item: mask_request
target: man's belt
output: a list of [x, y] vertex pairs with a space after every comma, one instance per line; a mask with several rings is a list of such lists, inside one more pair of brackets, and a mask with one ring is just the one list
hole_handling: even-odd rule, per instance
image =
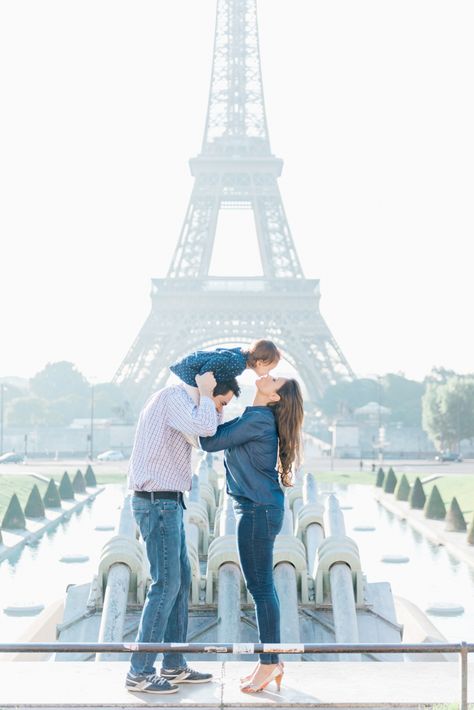
[[146, 498], [152, 501], [160, 499], [174, 500], [180, 503], [184, 506], [183, 493], [180, 491], [134, 491], [133, 495], [139, 497]]

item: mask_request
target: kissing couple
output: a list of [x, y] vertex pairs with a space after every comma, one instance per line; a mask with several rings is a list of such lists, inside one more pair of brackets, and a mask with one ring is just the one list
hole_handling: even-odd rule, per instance
[[[271, 376], [282, 355], [270, 340], [258, 340], [247, 350], [237, 348], [195, 352], [169, 367], [182, 382], [161, 389], [151, 396], [140, 413], [130, 460], [128, 486], [133, 491], [131, 506], [145, 546], [150, 566], [151, 583], [142, 612], [137, 638], [140, 643], [185, 643], [187, 638], [188, 606], [191, 578], [183, 520], [184, 493], [190, 490], [192, 481], [192, 439], [198, 437], [201, 448], [209, 453], [223, 450], [227, 492], [232, 497], [236, 517], [239, 558], [245, 583], [255, 605], [259, 639], [261, 643], [280, 643], [280, 621], [279, 602], [273, 579], [273, 549], [275, 539], [282, 527], [284, 511], [284, 487], [292, 485], [292, 470], [300, 464], [303, 399], [297, 380]], [[176, 693], [182, 683], [204, 683], [212, 680], [212, 674], [200, 672], [189, 667], [183, 654], [170, 652], [164, 654], [160, 672], [155, 667], [156, 653], [133, 652], [125, 684], [129, 691], [163, 694]], [[241, 679], [241, 690], [246, 693], [260, 692], [274, 679], [279, 689], [283, 675], [283, 666], [277, 654], [264, 654], [249, 675]], [[222, 424], [224, 407], [241, 391], [236, 379], [246, 369], [253, 370], [257, 376], [254, 402], [237, 418]]]

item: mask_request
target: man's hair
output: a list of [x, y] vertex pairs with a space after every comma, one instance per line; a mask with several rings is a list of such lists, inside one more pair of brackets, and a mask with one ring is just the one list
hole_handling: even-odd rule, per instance
[[228, 380], [222, 381], [217, 383], [215, 389], [214, 387], [213, 396], [224, 395], [231, 391], [232, 391], [235, 396], [239, 397], [241, 390], [236, 378], [229, 378]]
[[262, 339], [253, 342], [246, 354], [247, 364], [250, 367], [255, 367], [259, 360], [263, 361], [265, 364], [278, 363], [281, 357], [281, 353], [275, 344], [269, 340]]

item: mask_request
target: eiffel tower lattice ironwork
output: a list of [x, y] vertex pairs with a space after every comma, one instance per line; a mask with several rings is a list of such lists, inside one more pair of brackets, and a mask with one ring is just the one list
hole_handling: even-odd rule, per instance
[[[291, 235], [277, 182], [283, 162], [271, 153], [264, 102], [259, 46], [256, 0], [218, 0], [211, 84], [205, 130], [201, 153], [189, 162], [195, 182], [183, 226], [167, 277], [152, 280], [152, 308], [150, 314], [114, 377], [114, 381], [124, 385], [133, 401], [138, 404], [167, 380], [169, 364], [187, 352], [224, 343], [244, 344], [261, 337], [270, 338], [280, 346], [285, 356], [298, 370], [307, 388], [310, 400], [316, 403], [330, 384], [354, 375], [319, 311], [319, 280], [305, 278]], [[211, 277], [209, 273], [219, 212], [227, 207], [253, 210], [263, 273], [263, 277]]]

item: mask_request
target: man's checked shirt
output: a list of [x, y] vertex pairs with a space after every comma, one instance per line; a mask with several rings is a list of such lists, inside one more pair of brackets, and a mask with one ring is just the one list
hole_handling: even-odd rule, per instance
[[134, 443], [129, 465], [128, 488], [135, 490], [151, 491], [170, 490], [183, 492], [190, 490], [192, 478], [191, 458], [192, 446], [184, 436], [211, 436], [217, 431], [218, 417], [213, 400], [209, 397], [201, 397], [199, 405], [195, 404], [182, 385], [175, 385], [162, 389], [151, 396], [141, 412], [137, 426]]

